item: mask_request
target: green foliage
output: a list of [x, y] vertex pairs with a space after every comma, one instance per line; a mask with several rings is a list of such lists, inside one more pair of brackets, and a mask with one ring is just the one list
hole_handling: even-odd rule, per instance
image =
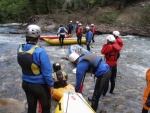
[[[30, 10], [27, 6], [28, 2], [25, 1], [27, 0], [18, 0], [20, 1], [16, 0], [1, 0], [0, 5], [0, 12], [1, 16], [0, 17], [0, 21], [4, 22], [7, 21], [12, 20], [16, 21], [20, 21], [21, 18], [25, 18], [30, 12]], [[25, 14], [27, 15], [24, 15]]]
[[150, 26], [150, 5], [149, 5], [146, 7], [145, 8], [142, 13], [141, 18], [139, 20], [139, 24], [143, 25], [144, 26]]
[[114, 11], [112, 12], [106, 12], [105, 14], [99, 15], [98, 19], [97, 17], [97, 22], [99, 23], [112, 24], [114, 24], [112, 23], [116, 20], [120, 13], [118, 12], [120, 11]]

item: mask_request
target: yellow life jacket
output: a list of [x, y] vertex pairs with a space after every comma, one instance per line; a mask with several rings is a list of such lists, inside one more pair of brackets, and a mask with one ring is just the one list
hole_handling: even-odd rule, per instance
[[22, 69], [22, 73], [26, 75], [34, 76], [35, 75], [39, 75], [40, 73], [40, 69], [38, 65], [33, 62], [33, 60], [32, 55], [36, 48], [40, 47], [38, 46], [37, 45], [32, 47], [31, 49], [27, 51], [23, 51], [22, 48], [23, 44], [22, 46], [20, 46], [18, 53], [17, 59], [18, 57], [18, 62]]

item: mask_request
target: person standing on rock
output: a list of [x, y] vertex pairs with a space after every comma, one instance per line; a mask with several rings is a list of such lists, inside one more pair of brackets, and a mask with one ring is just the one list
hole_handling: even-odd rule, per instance
[[148, 69], [146, 73], [146, 80], [147, 86], [144, 91], [143, 96], [143, 106], [142, 113], [148, 113], [148, 110], [150, 110], [150, 69]]
[[90, 32], [90, 27], [88, 25], [86, 28], [86, 40], [87, 50], [91, 51], [90, 50], [90, 45], [92, 38], [93, 35], [91, 31]]
[[89, 97], [89, 101], [91, 101], [91, 107], [96, 111], [98, 106], [99, 100], [100, 97], [102, 93], [109, 81], [111, 74], [110, 66], [103, 60], [102, 59], [101, 57], [96, 55], [97, 54], [90, 53], [90, 52], [84, 55], [79, 56], [78, 54], [74, 52], [75, 53], [70, 54], [69, 56], [69, 60], [74, 63], [77, 64], [76, 73], [76, 81], [75, 90], [76, 92], [80, 92], [81, 93], [82, 91], [84, 79], [87, 72], [87, 71], [91, 70], [91, 74], [95, 74], [94, 75], [97, 79], [96, 78], [96, 82], [93, 95], [91, 100]]
[[[116, 42], [121, 48], [122, 50], [123, 44], [123, 40], [118, 36], [120, 36], [120, 32], [118, 31], [113, 31], [113, 36], [115, 37], [116, 41]], [[118, 59], [120, 57], [120, 53], [121, 49], [118, 54]]]
[[80, 46], [82, 45], [82, 40], [83, 28], [81, 23], [77, 24], [79, 25], [77, 32], [77, 41]]
[[[108, 35], [107, 38], [107, 43], [103, 45], [102, 50], [101, 48], [101, 53], [105, 55], [104, 56], [106, 62], [111, 68], [111, 73], [112, 71], [111, 75], [110, 80], [111, 85], [109, 93], [110, 92], [112, 94], [114, 94], [114, 91], [113, 93], [115, 86], [115, 80], [117, 72], [117, 64], [118, 54], [121, 49], [121, 47], [116, 43], [115, 42], [116, 40], [114, 36], [112, 35]], [[103, 96], [105, 96], [107, 92], [109, 87], [109, 82], [108, 84], [104, 92], [103, 91]]]
[[72, 34], [73, 28], [74, 30], [74, 26], [71, 20], [70, 23], [66, 26], [68, 26], [68, 34]]
[[67, 33], [67, 31], [64, 26], [63, 28], [63, 25], [60, 25], [60, 28], [58, 30], [57, 35], [60, 34], [59, 38], [59, 42], [60, 42], [62, 48], [63, 44], [64, 38]]
[[35, 25], [29, 25], [26, 30], [26, 44], [23, 44], [18, 47], [17, 53], [17, 57], [18, 63], [20, 66], [22, 70], [22, 87], [25, 92], [27, 100], [28, 106], [28, 113], [36, 113], [37, 103], [37, 101], [39, 101], [41, 105], [42, 109], [42, 113], [50, 113], [50, 109], [51, 103], [50, 104], [51, 98], [52, 95], [53, 97], [54, 89], [53, 90], [54, 81], [52, 75], [52, 68], [49, 57], [48, 56], [45, 50], [37, 45], [38, 39], [41, 33], [41, 30], [39, 26]]
[[92, 43], [96, 42], [95, 41], [94, 38], [95, 32], [95, 28], [94, 24], [91, 24], [91, 31], [93, 35], [92, 36]]

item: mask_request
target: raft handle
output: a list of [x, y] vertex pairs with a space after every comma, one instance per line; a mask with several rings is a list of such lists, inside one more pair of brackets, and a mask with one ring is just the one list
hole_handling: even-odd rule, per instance
[[59, 110], [63, 110], [61, 108], [61, 103], [58, 103], [59, 107]]

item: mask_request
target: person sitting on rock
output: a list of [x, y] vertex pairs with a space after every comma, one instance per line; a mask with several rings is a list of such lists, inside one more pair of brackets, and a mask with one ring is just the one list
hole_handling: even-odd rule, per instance
[[54, 79], [54, 88], [58, 88], [67, 86], [68, 74], [65, 72], [61, 70], [61, 65], [58, 63], [54, 63], [53, 66], [53, 70], [54, 70], [52, 74]]

